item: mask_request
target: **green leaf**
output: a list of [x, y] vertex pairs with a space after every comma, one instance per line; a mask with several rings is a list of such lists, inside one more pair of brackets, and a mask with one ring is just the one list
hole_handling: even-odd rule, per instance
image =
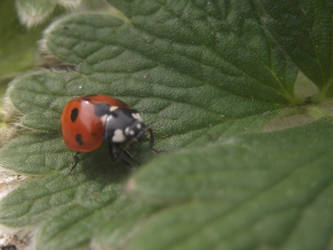
[[[8, 168], [13, 167], [7, 163], [8, 158], [15, 167], [11, 168], [25, 173], [44, 174], [38, 177], [32, 178], [16, 189], [0, 203], [0, 219], [1, 223], [15, 227], [27, 226], [40, 223], [46, 227], [41, 232], [47, 232], [52, 240], [46, 239], [44, 235], [38, 240], [38, 244], [42, 244], [40, 249], [58, 249], [59, 243], [55, 239], [62, 241], [62, 249], [71, 249], [76, 246], [89, 241], [94, 230], [93, 224], [99, 224], [105, 207], [111, 207], [121, 191], [124, 178], [128, 175], [130, 169], [127, 165], [111, 164], [109, 159], [104, 157], [108, 153], [103, 149], [89, 154], [89, 159], [86, 159], [88, 155], [83, 156], [84, 160], [80, 162], [72, 174], [69, 173], [69, 169], [62, 169], [71, 165], [73, 158], [69, 151], [65, 151], [63, 146], [61, 151], [51, 148], [63, 144], [52, 140], [37, 134], [14, 139], [6, 148], [1, 150], [1, 165], [3, 164]], [[15, 169], [20, 162], [24, 162], [26, 166], [19, 169]], [[16, 156], [10, 155], [14, 150], [12, 149], [17, 147]], [[31, 155], [28, 159], [22, 159], [23, 155]], [[45, 154], [45, 150], [52, 153]], [[55, 230], [60, 231], [54, 235]], [[72, 234], [79, 235], [74, 238]], [[16, 157], [16, 162], [12, 160]]]
[[28, 31], [22, 26], [20, 25], [16, 15], [15, 6], [14, 1], [10, 0], [3, 0], [0, 4], [0, 17], [1, 15], [0, 30], [1, 34], [0, 41], [0, 80], [5, 77], [12, 77], [12, 74], [25, 70], [32, 67], [36, 64], [36, 58], [37, 40], [40, 39], [41, 33], [41, 29], [35, 29]]
[[0, 151], [0, 165], [4, 167], [9, 168], [17, 172], [28, 174], [42, 174], [63, 169], [66, 165], [72, 163], [72, 156], [63, 144], [61, 138], [43, 134], [36, 134], [32, 135], [22, 136], [16, 139], [14, 139]]
[[[133, 19], [130, 24], [123, 23], [122, 16], [115, 18], [109, 15], [77, 15], [66, 18], [48, 31], [46, 35], [47, 41], [47, 47], [61, 59], [71, 63], [79, 64], [78, 70], [87, 75], [93, 80], [101, 82], [112, 82], [112, 84], [125, 84], [129, 87], [135, 83], [135, 91], [143, 84], [150, 84], [157, 85], [155, 91], [158, 95], [161, 91], [169, 93], [167, 88], [178, 87], [186, 88], [195, 87], [211, 95], [214, 103], [208, 103], [207, 108], [217, 108], [225, 106], [233, 99], [247, 107], [252, 98], [256, 98], [263, 107], [266, 102], [286, 103], [286, 100], [293, 102], [293, 82], [296, 76], [296, 70], [273, 44], [268, 39], [260, 28], [257, 18], [251, 11], [251, 6], [245, 6], [243, 15], [248, 15], [251, 22], [244, 29], [251, 29], [247, 32], [242, 30], [232, 31], [237, 20], [230, 24], [226, 23], [226, 29], [231, 31], [222, 33], [215, 29], [208, 32], [204, 22], [188, 27], [180, 22], [163, 23], [157, 18], [177, 18], [162, 8], [165, 13], [156, 16], [157, 20], [149, 21], [145, 19]], [[200, 11], [194, 6], [194, 13], [188, 17], [195, 20], [197, 15], [205, 15], [204, 11]], [[217, 102], [211, 90], [219, 94], [219, 98], [223, 97], [224, 102]], [[149, 26], [153, 23], [159, 24], [154, 29]], [[132, 73], [132, 79], [128, 79], [127, 73]], [[276, 78], [277, 72], [281, 72], [281, 78]], [[199, 34], [193, 34], [194, 28]], [[251, 32], [256, 34], [251, 38]], [[226, 82], [220, 82], [221, 77]], [[89, 38], [93, 33], [94, 39]], [[196, 97], [197, 102], [202, 100]], [[175, 35], [171, 30], [177, 31]], [[155, 89], [149, 89], [151, 93]], [[262, 46], [268, 47], [263, 50]], [[147, 93], [143, 92], [141, 96]]]
[[[18, 124], [34, 132], [14, 140], [0, 150], [0, 166], [35, 176], [0, 202], [0, 223], [11, 226], [37, 226], [36, 243], [37, 249], [71, 249], [89, 244], [98, 248], [145, 249], [279, 249], [284, 247], [292, 249], [327, 249], [332, 226], [330, 206], [332, 170], [329, 164], [332, 160], [330, 152], [332, 138], [332, 102], [323, 91], [329, 92], [329, 77], [328, 60], [322, 52], [309, 54], [314, 66], [309, 66], [285, 46], [285, 41], [298, 39], [293, 32], [285, 32], [280, 40], [274, 22], [285, 9], [287, 2], [281, 2], [281, 8], [270, 8], [267, 1], [168, 1], [108, 0], [117, 9], [105, 8], [106, 12], [75, 13], [58, 20], [47, 29], [42, 44], [44, 50], [66, 63], [66, 70], [40, 71], [27, 74], [14, 80], [8, 94], [13, 105], [22, 115]], [[156, 140], [155, 147], [164, 151], [157, 155], [151, 153], [147, 144], [133, 146], [135, 157], [141, 166], [139, 170], [109, 160], [105, 144], [98, 150], [84, 155], [77, 169], [69, 176], [74, 153], [67, 149], [61, 139], [60, 116], [66, 102], [76, 96], [98, 93], [118, 97], [141, 112], [147, 125], [153, 128]], [[327, 23], [319, 17], [322, 10], [314, 5], [307, 5], [306, 20], [316, 11], [319, 24], [310, 31], [326, 35]], [[300, 27], [297, 34], [308, 44], [308, 29], [303, 29], [302, 16], [300, 25], [293, 18], [286, 27]], [[325, 45], [326, 36], [317, 35], [319, 50], [331, 50]], [[303, 4], [292, 4], [296, 13], [302, 13]], [[316, 64], [325, 69], [321, 75], [315, 70]], [[316, 220], [316, 214], [325, 214], [326, 220]], [[319, 90], [312, 86], [318, 86], [322, 98], [312, 99]], [[316, 232], [309, 234], [312, 225]]]
[[[333, 170], [330, 166], [330, 158], [331, 136], [333, 136], [332, 119], [323, 119], [304, 126], [285, 130], [267, 133], [256, 133], [236, 138], [225, 144], [213, 144], [204, 148], [195, 148], [173, 155], [172, 165], [168, 161], [170, 156], [162, 157], [154, 163], [148, 165], [137, 173], [131, 184], [136, 191], [147, 195], [152, 199], [160, 198], [164, 200], [178, 201], [185, 199], [222, 199], [226, 202], [231, 202], [239, 200], [245, 200], [252, 196], [254, 191], [269, 189], [272, 184], [278, 182], [294, 172], [311, 171], [318, 172], [319, 177], [331, 179], [329, 173]], [[236, 195], [234, 189], [239, 190], [245, 197]], [[251, 162], [246, 161], [251, 158]], [[158, 181], [163, 178], [163, 182]]]
[[[37, 248], [42, 249], [46, 248], [49, 249], [57, 249], [59, 242], [62, 242], [61, 247], [64, 249], [71, 249], [75, 246], [88, 244], [93, 234], [94, 234], [103, 220], [104, 222], [118, 220], [118, 213], [131, 211], [132, 212], [127, 219], [133, 218], [137, 215], [144, 217], [150, 214], [151, 212], [157, 210], [153, 207], [137, 206], [129, 208], [127, 199], [120, 199], [116, 201], [107, 203], [97, 209], [91, 210], [84, 207], [71, 207], [64, 213], [48, 220], [41, 229], [38, 235], [37, 234], [38, 242]], [[126, 230], [125, 225], [122, 228], [118, 227], [118, 232], [122, 235], [121, 231]], [[68, 217], [68, 212], [74, 213]], [[136, 222], [134, 219], [132, 225]]]
[[[241, 137], [229, 144], [215, 144], [202, 148], [188, 150], [158, 158], [139, 171], [128, 184], [129, 195], [139, 203], [151, 204], [152, 207], [157, 202], [165, 204], [164, 209], [138, 220], [141, 216], [135, 215], [136, 225], [127, 211], [119, 213], [120, 219], [108, 221], [101, 232], [97, 237], [102, 246], [109, 246], [114, 248], [137, 249], [257, 249], [265, 245], [267, 249], [329, 249], [329, 240], [332, 234], [333, 215], [331, 211], [333, 204], [331, 197], [333, 189], [333, 170], [332, 166], [333, 119], [323, 119], [308, 125], [276, 132], [249, 135]], [[129, 223], [135, 224], [125, 230], [121, 229]], [[118, 227], [123, 235], [119, 235]]]
[[22, 71], [35, 67], [38, 63], [37, 39], [40, 39], [41, 33], [41, 29], [35, 29], [28, 31], [20, 24], [16, 14], [15, 5], [15, 1], [11, 0], [4, 0], [0, 2], [0, 14], [1, 18], [0, 23], [0, 34], [1, 32], [0, 41], [0, 146], [7, 142], [15, 133], [15, 129], [11, 127], [12, 119], [12, 109], [8, 108], [4, 104], [4, 98], [7, 88], [9, 82]]
[[[126, 167], [122, 169], [106, 167], [106, 162], [99, 163], [99, 169], [96, 171], [79, 166], [80, 171], [73, 175], [68, 176], [68, 172], [65, 173], [66, 175], [58, 173], [50, 176], [45, 176], [40, 178], [32, 179], [12, 192], [10, 196], [1, 203], [1, 222], [15, 226], [22, 226], [36, 223], [56, 215], [67, 214], [68, 210], [73, 206], [84, 207], [92, 213], [94, 210], [109, 203], [112, 203], [121, 189], [121, 180], [128, 170]], [[21, 202], [23, 199], [25, 202]]]
[[264, 21], [272, 35], [287, 52], [302, 71], [316, 84], [322, 89], [324, 96], [333, 83], [333, 75], [332, 71], [333, 65], [333, 26], [332, 17], [333, 13], [329, 6], [332, 5], [330, 0], [313, 0], [291, 1], [285, 0], [281, 1], [261, 0], [266, 13]]

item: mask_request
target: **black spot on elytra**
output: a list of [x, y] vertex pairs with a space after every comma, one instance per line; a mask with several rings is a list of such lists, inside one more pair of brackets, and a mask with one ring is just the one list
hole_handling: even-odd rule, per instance
[[83, 145], [83, 142], [81, 134], [77, 134], [75, 137], [76, 142], [80, 145]]
[[111, 113], [110, 112], [110, 105], [106, 103], [100, 103], [94, 106], [94, 114], [99, 117], [103, 116], [103, 115]]
[[73, 110], [72, 108], [71, 115], [71, 121], [74, 122], [75, 122], [78, 116], [79, 112], [80, 111], [76, 108], [74, 108]]

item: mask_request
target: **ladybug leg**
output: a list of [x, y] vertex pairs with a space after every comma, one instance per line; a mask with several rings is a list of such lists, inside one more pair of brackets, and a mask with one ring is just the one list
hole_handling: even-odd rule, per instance
[[120, 146], [120, 145], [109, 142], [109, 152], [110, 156], [113, 161], [117, 161], [118, 159], [127, 165], [132, 166], [132, 163], [123, 157], [120, 157], [122, 152], [123, 152], [127, 155], [126, 153], [129, 153], [125, 150], [122, 150]]
[[133, 161], [136, 165], [140, 165], [139, 164], [135, 159], [127, 150], [123, 150], [122, 152], [128, 157], [131, 161], [130, 161], [127, 159], [123, 157], [120, 157], [120, 160], [127, 164], [127, 165], [132, 166], [133, 166]]
[[109, 140], [108, 146], [109, 150], [109, 154], [112, 160], [114, 160], [114, 161], [118, 159], [121, 153], [121, 149], [119, 145], [117, 144], [115, 144], [110, 141]]
[[73, 157], [74, 161], [73, 164], [70, 169], [69, 174], [71, 174], [74, 169], [77, 165], [82, 159], [79, 157], [80, 153], [81, 152], [76, 152]]
[[151, 128], [147, 128], [146, 131], [148, 131], [150, 136], [149, 137], [149, 145], [151, 150], [156, 153], [160, 153], [161, 151], [154, 148], [155, 139], [154, 136], [153, 132]]
[[128, 150], [124, 149], [123, 151], [126, 156], [134, 162], [135, 162], [135, 164], [139, 166], [140, 164], [141, 163], [137, 160], [135, 158]]
[[109, 153], [112, 160], [115, 161], [119, 159], [120, 160], [124, 163], [130, 166], [131, 166], [134, 164], [132, 163], [123, 157], [121, 157], [121, 154], [124, 153], [129, 159], [133, 161], [138, 165], [140, 164], [134, 159], [134, 158], [126, 149], [122, 149], [120, 145], [121, 144], [117, 144], [110, 142], [109, 143]]
[[149, 143], [151, 150], [153, 150], [154, 142], [155, 141], [152, 129], [151, 128], [147, 128], [147, 130], [149, 133], [150, 134]]
[[134, 158], [132, 154], [126, 149], [123, 150], [124, 153], [129, 159], [134, 160]]

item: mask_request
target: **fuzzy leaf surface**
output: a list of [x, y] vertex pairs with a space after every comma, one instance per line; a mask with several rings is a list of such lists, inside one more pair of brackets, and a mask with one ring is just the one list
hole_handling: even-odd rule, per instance
[[[117, 218], [104, 224], [101, 231], [97, 236], [101, 249], [107, 246], [124, 249], [244, 249], [261, 249], [264, 245], [266, 249], [330, 249], [330, 239], [333, 233], [332, 229], [333, 217], [332, 211], [333, 171], [331, 162], [333, 131], [333, 118], [319, 120], [309, 125], [275, 132], [246, 135], [229, 144], [216, 144], [201, 148], [184, 151], [157, 159], [141, 169], [128, 183], [129, 192], [128, 196], [135, 200], [137, 205], [124, 209]], [[163, 209], [147, 214], [137, 208], [141, 204], [151, 204], [152, 209], [157, 204], [165, 204]]]

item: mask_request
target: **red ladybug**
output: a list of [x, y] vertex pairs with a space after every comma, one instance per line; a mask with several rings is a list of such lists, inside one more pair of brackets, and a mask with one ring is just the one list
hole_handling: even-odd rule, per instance
[[[148, 131], [150, 135], [150, 146], [153, 150], [154, 138], [152, 129], [147, 127], [142, 121], [138, 111], [131, 109], [128, 105], [117, 99], [103, 95], [88, 95], [72, 99], [67, 103], [62, 113], [61, 121], [63, 140], [68, 148], [77, 152], [90, 152], [96, 150], [102, 144], [103, 138], [108, 142], [110, 154], [113, 159], [117, 159], [122, 151], [121, 145], [137, 141], [141, 142], [145, 140], [146, 136], [145, 132]], [[75, 159], [78, 161], [77, 154]]]

